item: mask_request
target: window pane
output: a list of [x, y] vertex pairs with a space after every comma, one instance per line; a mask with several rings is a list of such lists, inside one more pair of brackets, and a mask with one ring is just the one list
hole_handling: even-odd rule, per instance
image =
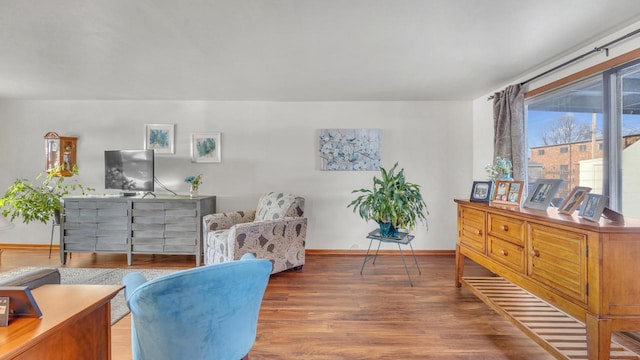
[[622, 164], [621, 199], [622, 213], [627, 217], [636, 218], [640, 218], [640, 187], [638, 186], [640, 177], [640, 140], [640, 97], [640, 65], [636, 65], [624, 71], [620, 76], [620, 83], [622, 96], [621, 115], [622, 113], [621, 130]]
[[603, 82], [600, 76], [526, 101], [527, 128], [526, 132], [528, 144], [528, 181], [530, 185], [540, 178], [553, 179], [564, 179], [556, 198], [565, 198], [574, 186], [587, 186], [593, 188], [593, 192], [602, 194], [603, 179], [602, 146]]

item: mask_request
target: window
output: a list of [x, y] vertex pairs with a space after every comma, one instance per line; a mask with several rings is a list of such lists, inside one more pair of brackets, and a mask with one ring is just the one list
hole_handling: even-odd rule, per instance
[[526, 131], [528, 146], [528, 180], [531, 184], [538, 178], [563, 179], [563, 186], [557, 196], [563, 199], [574, 186], [590, 186], [593, 193], [602, 194], [609, 196], [609, 207], [633, 218], [640, 218], [640, 188], [634, 183], [640, 176], [640, 60], [561, 88], [544, 93], [526, 100]]
[[[592, 184], [602, 180], [602, 176], [593, 175], [601, 170], [602, 159], [594, 159], [599, 155], [588, 152], [578, 152], [578, 146], [570, 146], [578, 142], [593, 141], [593, 132], [595, 131], [595, 139], [602, 135], [603, 82], [601, 77], [588, 79], [570, 86], [535, 97], [527, 100], [526, 106], [527, 130], [527, 141], [529, 147], [535, 146], [538, 150], [546, 150], [546, 157], [539, 157], [529, 150], [529, 159], [528, 170], [533, 166], [542, 167], [543, 171], [538, 178], [557, 179], [562, 179], [563, 182], [556, 197], [563, 198], [576, 186], [590, 186], [597, 192], [596, 188]], [[535, 172], [529, 172], [529, 182], [533, 183], [537, 178], [531, 177]], [[569, 172], [573, 168], [579, 169], [579, 171]], [[597, 189], [603, 189], [600, 184]]]

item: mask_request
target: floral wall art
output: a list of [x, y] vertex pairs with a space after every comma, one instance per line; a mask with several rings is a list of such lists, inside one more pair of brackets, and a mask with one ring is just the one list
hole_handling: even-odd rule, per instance
[[377, 171], [381, 163], [380, 147], [381, 139], [381, 129], [320, 129], [319, 144], [320, 170], [337, 171]]

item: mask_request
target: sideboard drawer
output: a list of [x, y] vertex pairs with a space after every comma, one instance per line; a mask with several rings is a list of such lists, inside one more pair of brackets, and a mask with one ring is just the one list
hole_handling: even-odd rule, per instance
[[525, 261], [524, 248], [507, 241], [502, 240], [492, 236], [488, 236], [488, 256], [506, 266], [520, 273], [525, 273]]
[[513, 243], [517, 245], [524, 246], [525, 232], [525, 222], [519, 219], [516, 219], [494, 214], [488, 213], [488, 235], [492, 235]]
[[459, 235], [461, 244], [482, 253], [485, 253], [485, 231], [484, 212], [472, 209], [462, 208], [460, 211], [460, 230]]

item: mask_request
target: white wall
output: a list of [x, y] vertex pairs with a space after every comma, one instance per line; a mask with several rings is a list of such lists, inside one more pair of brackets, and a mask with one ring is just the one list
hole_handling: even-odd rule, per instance
[[[467, 101], [453, 102], [217, 102], [195, 101], [0, 101], [0, 119], [3, 129], [0, 135], [0, 189], [6, 189], [16, 177], [32, 178], [44, 168], [44, 133], [54, 131], [61, 135], [78, 136], [78, 152], [79, 180], [85, 185], [95, 187], [100, 195], [104, 192], [103, 150], [108, 149], [142, 148], [143, 144], [143, 125], [150, 123], [176, 123], [176, 155], [157, 155], [156, 175], [163, 184], [180, 193], [187, 193], [188, 187], [182, 180], [189, 175], [204, 174], [200, 194], [216, 194], [218, 211], [238, 210], [255, 207], [258, 196], [265, 191], [289, 191], [305, 197], [308, 222], [307, 247], [311, 249], [366, 249], [365, 234], [375, 227], [374, 223], [367, 224], [345, 206], [354, 198], [350, 190], [369, 186], [376, 172], [328, 172], [318, 170], [317, 130], [323, 128], [381, 128], [383, 166], [390, 167], [397, 160], [404, 167], [409, 181], [420, 184], [429, 207], [430, 231], [419, 225], [415, 232], [414, 248], [419, 249], [454, 249], [456, 240], [456, 213], [453, 198], [469, 198], [473, 158], [472, 103]], [[203, 131], [222, 131], [222, 164], [194, 164], [190, 162], [190, 134]], [[14, 229], [0, 233], [0, 243], [49, 244], [50, 226], [37, 223], [23, 224], [17, 221]], [[59, 241], [56, 233], [54, 243]]]

